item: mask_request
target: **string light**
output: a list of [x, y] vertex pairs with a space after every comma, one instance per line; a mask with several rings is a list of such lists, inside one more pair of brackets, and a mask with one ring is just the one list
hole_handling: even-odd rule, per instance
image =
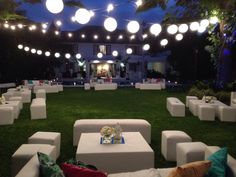
[[21, 44], [20, 43], [17, 47], [19, 48], [17, 49], [23, 49], [23, 45]]
[[127, 54], [132, 54], [133, 50], [131, 48], [127, 48], [126, 51]]
[[119, 35], [118, 39], [123, 39], [123, 35]]
[[36, 49], [32, 48], [34, 49], [31, 49], [31, 53], [34, 54], [36, 53]]
[[135, 3], [137, 7], [141, 6], [143, 4], [142, 0], [137, 0]]
[[48, 32], [44, 29], [42, 29], [42, 33], [46, 34], [44, 33]]
[[74, 36], [73, 35], [72, 33], [68, 33], [68, 37], [70, 38]]
[[57, 19], [56, 24], [59, 28], [62, 24], [63, 23], [59, 20], [58, 21]]
[[142, 35], [143, 39], [145, 39], [149, 36], [146, 34], [144, 34]]
[[7, 23], [5, 23], [4, 26], [5, 28], [9, 28], [9, 24]]
[[190, 29], [193, 31], [197, 31], [199, 27], [199, 23], [197, 22], [192, 22], [190, 25]]
[[37, 54], [40, 55], [42, 55], [42, 50], [37, 50]]
[[80, 53], [77, 53], [76, 56], [77, 59], [81, 59], [81, 57], [82, 57]]
[[81, 38], [85, 38], [86, 37], [84, 33], [83, 35], [82, 33]]
[[90, 13], [90, 17], [94, 17], [95, 15], [95, 13], [91, 10], [88, 12]]
[[135, 39], [135, 35], [132, 35], [130, 38], [130, 40], [134, 40]]
[[46, 51], [45, 54], [46, 57], [48, 57], [52, 54], [48, 51]]
[[112, 52], [112, 55], [115, 57], [119, 56], [118, 55], [118, 50], [117, 52], [116, 50]]
[[23, 25], [21, 24], [19, 24], [17, 25], [19, 29], [22, 29], [23, 27]]
[[48, 27], [46, 23], [43, 23], [42, 26], [43, 29], [46, 29]]
[[10, 28], [12, 28], [10, 29], [14, 31], [16, 28], [13, 24]]
[[145, 44], [143, 47], [143, 51], [144, 50], [146, 51], [150, 49], [150, 45], [149, 44]]
[[188, 30], [188, 25], [186, 24], [181, 24], [178, 29], [179, 32], [182, 33], [186, 33]]
[[102, 58], [103, 56], [103, 55], [100, 51], [97, 55], [98, 58]]
[[30, 50], [28, 46], [24, 47], [24, 50], [27, 52]]
[[76, 20], [75, 16], [72, 16], [71, 19], [72, 22], [76, 22]]
[[66, 59], [70, 59], [71, 57], [72, 56], [68, 53], [66, 53], [65, 56]]
[[61, 57], [60, 56], [60, 53], [57, 52], [53, 55], [57, 58]]
[[215, 24], [219, 22], [219, 21], [218, 17], [214, 16], [212, 18], [211, 16], [209, 22], [214, 25]]
[[166, 39], [162, 39], [160, 43], [161, 46], [166, 46], [168, 44], [168, 40]]
[[206, 31], [206, 27], [204, 26], [199, 26], [198, 31], [198, 33], [202, 33]]
[[114, 8], [113, 4], [108, 4], [107, 9], [107, 11], [108, 13], [114, 10]]
[[109, 40], [112, 38], [108, 35], [107, 37], [106, 35], [106, 39]]
[[181, 41], [183, 39], [183, 35], [181, 34], [177, 34], [175, 37], [175, 38], [177, 41]]
[[200, 21], [200, 26], [207, 28], [208, 27], [210, 23], [208, 19], [204, 19]]
[[167, 28], [167, 32], [172, 35], [177, 33], [178, 29], [177, 25], [173, 25], [175, 24], [171, 25]]
[[94, 38], [96, 41], [98, 39], [98, 35], [94, 35], [93, 39]]
[[55, 35], [59, 35], [60, 34], [59, 31], [55, 31]]

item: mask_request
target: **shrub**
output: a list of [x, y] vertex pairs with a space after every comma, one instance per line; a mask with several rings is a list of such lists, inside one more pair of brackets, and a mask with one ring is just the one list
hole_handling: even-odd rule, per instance
[[218, 100], [228, 104], [230, 103], [230, 93], [228, 92], [222, 91], [220, 91], [216, 93], [216, 96]]

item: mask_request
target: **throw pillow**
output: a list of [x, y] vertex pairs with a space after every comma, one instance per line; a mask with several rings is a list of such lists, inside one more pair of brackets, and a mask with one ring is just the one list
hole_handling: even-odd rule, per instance
[[193, 162], [183, 165], [172, 170], [168, 177], [204, 177], [204, 176], [207, 172], [211, 165], [211, 162], [207, 160], [208, 161], [201, 161]]
[[210, 167], [208, 174], [208, 177], [225, 177], [226, 173], [227, 161], [227, 148], [223, 148], [218, 151], [214, 153], [210, 156], [208, 158], [212, 163], [211, 169]]
[[65, 177], [62, 170], [60, 168], [49, 156], [43, 153], [39, 152], [37, 152], [40, 165], [40, 176], [43, 177]]
[[85, 168], [78, 166], [75, 165], [64, 163], [61, 166], [61, 167], [66, 177], [106, 177], [108, 176], [104, 173], [100, 171], [96, 171], [88, 168]]

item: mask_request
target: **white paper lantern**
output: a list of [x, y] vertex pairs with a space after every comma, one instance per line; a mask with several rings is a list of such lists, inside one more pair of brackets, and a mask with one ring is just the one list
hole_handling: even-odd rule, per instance
[[117, 26], [117, 22], [114, 18], [110, 17], [106, 18], [106, 20], [104, 22], [104, 26], [107, 31], [112, 32], [116, 30]]
[[175, 38], [177, 41], [181, 41], [183, 39], [183, 35], [181, 34], [177, 34], [175, 37]]
[[160, 43], [161, 45], [162, 46], [166, 46], [168, 44], [168, 40], [167, 39], [163, 39], [163, 41], [162, 39]]
[[146, 51], [150, 49], [150, 45], [149, 44], [145, 44], [143, 47], [143, 51], [144, 50]]
[[137, 33], [139, 31], [140, 27], [139, 23], [136, 21], [130, 21], [127, 26], [127, 30], [131, 33]]
[[186, 33], [188, 30], [188, 25], [186, 24], [181, 24], [178, 29], [180, 33]]
[[177, 33], [178, 29], [177, 25], [173, 25], [175, 24], [171, 25], [167, 28], [167, 32], [170, 34], [172, 34], [172, 35]]
[[197, 31], [199, 27], [200, 26], [198, 22], [192, 22], [190, 25], [190, 29], [193, 31]]
[[46, 6], [49, 12], [50, 11], [52, 13], [56, 14], [61, 12], [64, 8], [64, 4], [62, 0], [46, 0]]
[[77, 53], [76, 56], [77, 59], [80, 59], [82, 57], [80, 53]]
[[108, 65], [109, 64], [113, 64], [114, 62], [111, 60], [107, 60]]
[[77, 22], [81, 24], [85, 24], [89, 22], [91, 17], [90, 13], [87, 9], [81, 8], [77, 10], [75, 14], [75, 18]]
[[126, 53], [128, 54], [132, 54], [133, 50], [131, 48], [127, 48]]
[[98, 58], [102, 58], [103, 56], [103, 55], [100, 51], [97, 55]]
[[162, 30], [162, 28], [160, 24], [153, 24], [150, 28], [150, 33], [156, 36], [158, 36]]
[[112, 55], [115, 57], [119, 56], [118, 55], [118, 50], [117, 52], [116, 50], [112, 52]]

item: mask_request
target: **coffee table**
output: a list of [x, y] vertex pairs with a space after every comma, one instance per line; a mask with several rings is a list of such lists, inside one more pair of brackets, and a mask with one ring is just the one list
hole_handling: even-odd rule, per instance
[[123, 132], [123, 136], [124, 138], [125, 144], [100, 144], [100, 140], [101, 136], [100, 133], [82, 133], [79, 141], [76, 153], [76, 159], [83, 162], [94, 165], [100, 170], [110, 173], [126, 172], [131, 171], [135, 171], [143, 169], [154, 168], [154, 152], [152, 149], [139, 132]]

